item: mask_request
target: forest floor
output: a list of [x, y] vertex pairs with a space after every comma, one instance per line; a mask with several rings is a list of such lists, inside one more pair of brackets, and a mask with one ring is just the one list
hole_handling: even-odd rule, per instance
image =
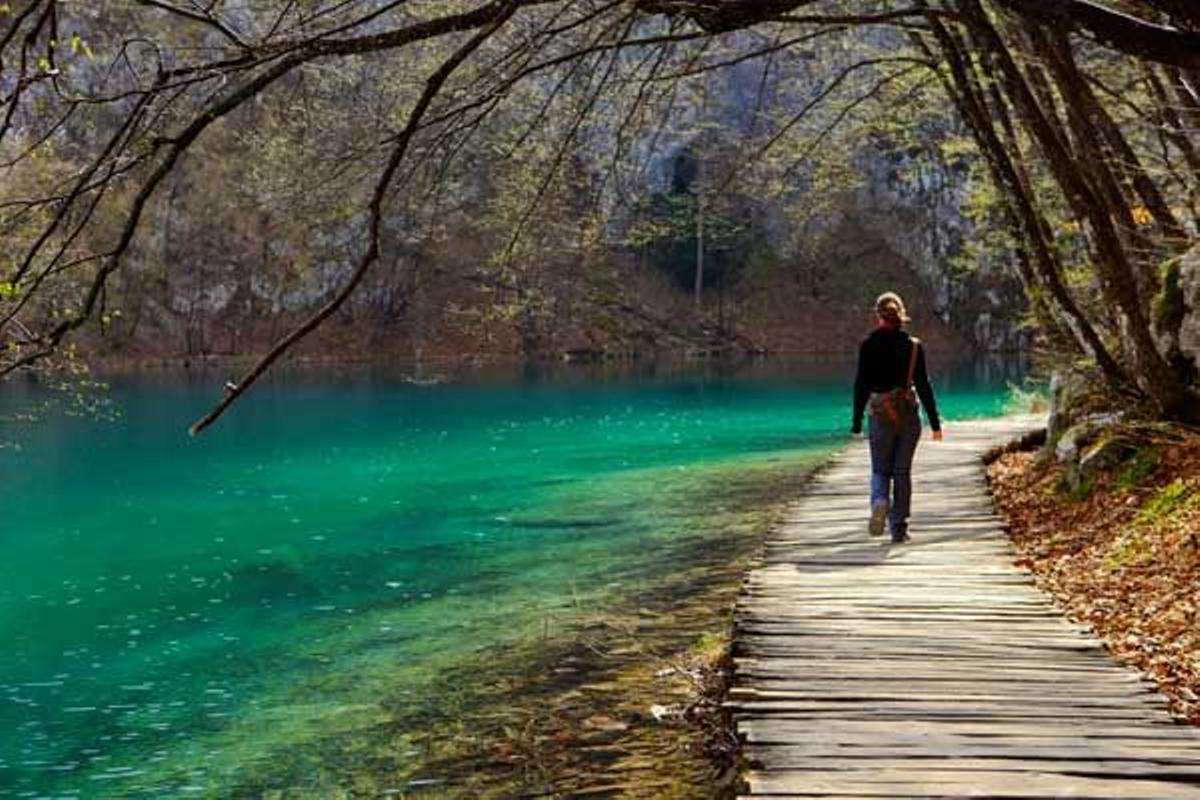
[[1148, 444], [1128, 460], [1071, 491], [1061, 466], [1030, 451], [1005, 454], [990, 466], [989, 475], [1000, 512], [1007, 517], [1021, 564], [1031, 569], [1039, 586], [1059, 600], [1069, 617], [1092, 626], [1118, 660], [1126, 663], [1157, 683], [1177, 718], [1200, 724], [1200, 433], [1182, 432]]

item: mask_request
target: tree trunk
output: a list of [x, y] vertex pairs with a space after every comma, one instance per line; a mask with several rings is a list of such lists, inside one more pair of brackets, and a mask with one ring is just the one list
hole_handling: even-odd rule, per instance
[[[1091, 0], [996, 0], [997, 4], [1020, 14], [1028, 25], [1043, 24], [1064, 32], [1079, 29], [1089, 32], [1094, 39], [1115, 50], [1143, 60], [1172, 64], [1191, 69], [1200, 69], [1200, 35], [1189, 30], [1160, 25], [1121, 12]], [[1168, 3], [1182, 7], [1187, 0], [1154, 0], [1159, 3]]]
[[703, 274], [705, 255], [705, 209], [703, 195], [698, 191], [697, 195], [696, 218], [696, 260], [694, 282], [694, 305], [696, 310], [700, 311], [703, 285]]
[[[1060, 32], [1035, 32], [1033, 34], [1045, 59], [1059, 77], [1060, 85], [1070, 86], [1072, 95], [1080, 100], [1081, 120], [1094, 128], [1112, 154], [1103, 166], [1113, 165], [1133, 190], [1167, 237], [1181, 243], [1187, 241], [1187, 233], [1177, 219], [1155, 183], [1146, 172], [1136, 154], [1109, 113], [1096, 97], [1090, 86], [1080, 73], [1066, 36]], [[1126, 211], [1127, 205], [1123, 205], [1118, 211]]]
[[1200, 30], [1200, 5], [1195, 4], [1195, 0], [1148, 0], [1149, 4], [1168, 17], [1174, 25], [1195, 30]]
[[[1137, 279], [1121, 238], [1108, 213], [1109, 200], [1091, 185], [1054, 131], [1002, 36], [994, 26], [979, 0], [960, 0], [959, 7], [964, 23], [995, 58], [1008, 92], [1022, 121], [1041, 148], [1051, 170], [1076, 215], [1090, 224], [1096, 248], [1096, 263], [1105, 300], [1121, 313], [1130, 372], [1139, 386], [1166, 417], [1183, 419], [1195, 416], [1198, 410], [1182, 379], [1172, 369], [1157, 349], [1143, 305]], [[1066, 86], [1059, 85], [1069, 116], [1079, 119], [1079, 98]], [[1086, 129], [1076, 130], [1081, 146], [1097, 148]]]
[[935, 17], [929, 20], [950, 70], [950, 79], [944, 84], [980, 147], [996, 185], [1005, 193], [1007, 213], [1020, 239], [1032, 250], [1032, 258], [1018, 258], [1018, 266], [1032, 304], [1047, 303], [1047, 297], [1082, 351], [1092, 356], [1106, 379], [1116, 387], [1128, 386], [1128, 378], [1085, 316], [1061, 279], [1061, 265], [1051, 243], [1053, 238], [1048, 225], [1036, 205], [1029, 178], [1016, 160], [1020, 153], [1007, 116], [1007, 108], [997, 103], [993, 111], [1005, 127], [1008, 143], [1002, 141], [989, 112], [980, 80], [964, 43]]
[[[1103, 120], [1112, 120], [1096, 99], [1090, 87], [1078, 71], [1069, 43], [1064, 35], [1041, 29], [1025, 31], [1035, 57], [1047, 67], [1063, 100], [1069, 127], [1077, 144], [1074, 164], [1080, 177], [1089, 185], [1095, 198], [1103, 203], [1107, 227], [1119, 242], [1121, 257], [1127, 260], [1138, 294], [1138, 307], [1147, 313], [1160, 287], [1154, 253], [1159, 250], [1158, 243], [1139, 229], [1139, 215], [1135, 214], [1134, 164], [1122, 164], [1121, 158], [1135, 158], [1120, 132], [1105, 132]], [[1155, 187], [1147, 193], [1154, 196], [1168, 220], [1167, 226], [1181, 239], [1184, 235]], [[1121, 141], [1121, 147], [1114, 149], [1113, 140]]]
[[1188, 127], [1184, 122], [1177, 107], [1178, 101], [1169, 91], [1167, 82], [1163, 80], [1153, 66], [1146, 64], [1145, 73], [1158, 107], [1159, 123], [1163, 128], [1171, 144], [1179, 150], [1190, 170], [1192, 183], [1200, 184], [1200, 153]]

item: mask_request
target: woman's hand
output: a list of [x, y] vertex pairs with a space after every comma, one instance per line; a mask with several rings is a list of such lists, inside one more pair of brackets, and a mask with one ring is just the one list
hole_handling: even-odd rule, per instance
[[940, 429], [936, 431], [933, 431], [932, 437], [933, 441], [940, 442], [944, 439], [943, 433]]

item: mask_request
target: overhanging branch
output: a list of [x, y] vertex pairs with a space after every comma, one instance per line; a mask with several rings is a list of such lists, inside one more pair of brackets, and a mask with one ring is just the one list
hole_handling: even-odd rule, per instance
[[1187, 69], [1200, 69], [1200, 34], [1151, 22], [1088, 0], [994, 0], [997, 4], [1032, 19], [1073, 30], [1084, 31], [1109, 48], [1148, 61], [1167, 64]]
[[511, 2], [504, 6], [491, 24], [480, 30], [450, 56], [428, 79], [420, 97], [409, 113], [405, 126], [397, 138], [388, 161], [376, 184], [370, 204], [370, 216], [367, 248], [351, 276], [334, 297], [303, 323], [283, 338], [266, 354], [235, 384], [228, 385], [226, 395], [213, 408], [190, 427], [190, 432], [194, 437], [213, 423], [269, 369], [279, 358], [336, 312], [350, 296], [380, 255], [380, 234], [386, 195], [410, 144], [420, 128], [421, 120], [447, 81], [457, 68], [515, 13], [519, 5]]

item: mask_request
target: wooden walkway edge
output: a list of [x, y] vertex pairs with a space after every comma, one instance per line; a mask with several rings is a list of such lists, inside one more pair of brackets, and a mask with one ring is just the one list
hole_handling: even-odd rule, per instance
[[912, 543], [894, 546], [866, 535], [868, 451], [861, 441], [845, 449], [809, 486], [768, 544], [764, 562], [751, 572], [737, 606], [734, 650], [736, 669], [730, 704], [752, 768], [747, 777], [751, 797], [927, 797], [1200, 799], [1200, 730], [1172, 723], [1154, 686], [1115, 662], [1087, 628], [1067, 622], [1020, 568], [993, 507], [983, 475], [982, 454], [1041, 424], [1038, 418], [1010, 417], [948, 426], [945, 443], [922, 442], [916, 459]]

